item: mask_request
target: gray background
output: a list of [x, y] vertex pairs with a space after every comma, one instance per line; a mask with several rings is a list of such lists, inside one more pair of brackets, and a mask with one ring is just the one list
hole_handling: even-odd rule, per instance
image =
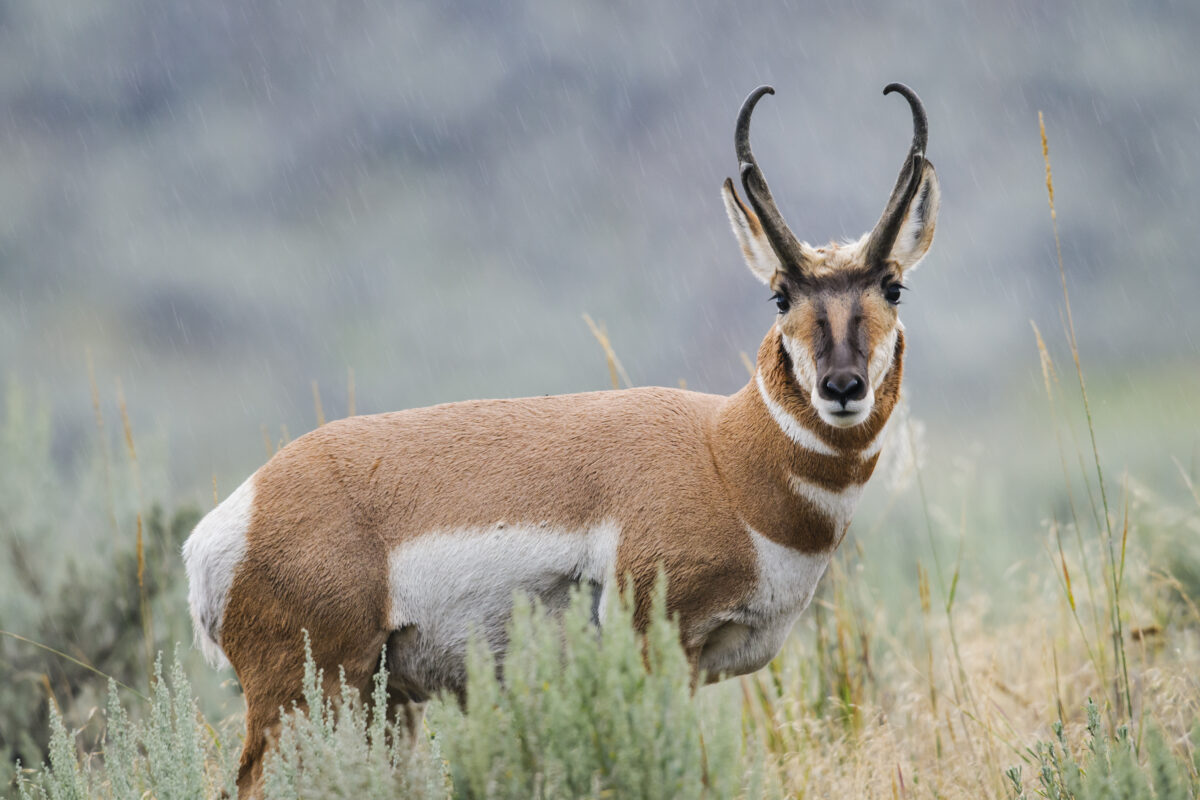
[[753, 352], [774, 316], [767, 294], [744, 267], [720, 205], [719, 184], [735, 171], [731, 130], [741, 99], [760, 82], [776, 85], [755, 116], [754, 146], [782, 209], [799, 236], [814, 242], [859, 235], [876, 220], [910, 140], [908, 108], [879, 90], [895, 79], [912, 85], [927, 103], [944, 202], [934, 251], [914, 277], [902, 313], [909, 331], [908, 392], [935, 470], [968, 457], [991, 484], [1030, 482], [1056, 464], [1030, 320], [1037, 320], [1064, 368], [1061, 293], [1045, 192], [1036, 111], [1047, 112], [1063, 248], [1105, 456], [1154, 477], [1196, 457], [1200, 280], [1195, 182], [1200, 162], [1200, 4], [1177, 2], [1001, 2], [644, 3], [82, 2], [8, 0], [0, 11], [0, 382], [23, 386], [53, 409], [55, 451], [68, 463], [94, 435], [85, 353], [90, 350], [110, 427], [120, 380], [136, 436], [168, 456], [150, 482], [172, 495], [210, 503], [213, 475], [224, 493], [264, 459], [262, 426], [296, 435], [315, 425], [310, 383], [318, 380], [327, 417], [345, 414], [347, 367], [355, 369], [359, 413], [469, 398], [606, 389], [608, 371], [580, 313], [602, 320], [635, 382], [730, 393], [747, 379], [738, 352]]

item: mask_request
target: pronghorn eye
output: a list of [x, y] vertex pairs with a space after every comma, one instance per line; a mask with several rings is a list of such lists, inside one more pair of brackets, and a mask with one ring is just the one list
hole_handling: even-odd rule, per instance
[[901, 297], [901, 291], [905, 288], [900, 282], [892, 282], [884, 287], [884, 295], [886, 300], [893, 305], [898, 305]]
[[783, 292], [776, 292], [771, 298], [776, 304], [780, 313], [786, 313], [790, 306], [789, 300]]

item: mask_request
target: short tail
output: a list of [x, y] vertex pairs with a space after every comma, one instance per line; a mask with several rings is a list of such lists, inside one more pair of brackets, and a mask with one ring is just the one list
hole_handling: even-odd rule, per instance
[[219, 668], [230, 664], [221, 644], [223, 618], [236, 570], [244, 557], [255, 492], [252, 475], [225, 500], [203, 518], [183, 545], [182, 553], [189, 585], [188, 597], [196, 644], [213, 667]]

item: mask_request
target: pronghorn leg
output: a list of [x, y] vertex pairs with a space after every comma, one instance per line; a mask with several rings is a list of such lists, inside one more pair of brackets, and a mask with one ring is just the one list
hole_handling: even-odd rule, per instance
[[264, 761], [279, 731], [280, 711], [289, 712], [294, 707], [304, 711], [303, 680], [305, 664], [304, 631], [308, 630], [314, 664], [324, 675], [322, 688], [326, 697], [336, 701], [340, 696], [340, 675], [344, 673], [346, 685], [365, 697], [369, 697], [372, 676], [378, 663], [384, 635], [381, 631], [373, 638], [363, 637], [356, 641], [324, 629], [314, 618], [305, 625], [280, 624], [272, 632], [261, 626], [250, 641], [234, 640], [229, 642], [228, 654], [242, 684], [247, 706], [246, 729], [237, 782], [240, 799], [260, 796]]
[[690, 670], [690, 677], [689, 686], [691, 694], [694, 697], [696, 693], [701, 686], [712, 681], [709, 680], [702, 681], [703, 676], [700, 666], [701, 647], [691, 647], [685, 648], [685, 652]]
[[414, 746], [421, 731], [426, 702], [414, 699], [407, 691], [388, 688], [389, 720], [408, 737], [410, 745]]
[[[278, 735], [281, 722], [279, 711], [290, 712], [293, 707], [305, 713], [307, 708], [303, 695], [302, 677], [304, 666], [302, 646], [294, 659], [288, 659], [285, 668], [280, 670], [281, 680], [259, 680], [256, 676], [242, 682], [247, 705], [246, 722], [246, 735], [241, 756], [237, 784], [240, 799], [261, 797], [264, 760]], [[346, 686], [357, 691], [360, 697], [369, 698], [373, 669], [361, 659], [319, 658], [314, 641], [314, 662], [324, 674], [323, 689], [325, 696], [336, 703], [341, 696], [340, 674], [344, 672]]]
[[285, 697], [285, 693], [275, 693], [260, 691], [251, 692], [247, 686], [246, 734], [241, 755], [237, 783], [239, 800], [260, 796], [263, 772], [263, 762], [269, 742], [278, 734], [280, 708], [290, 708], [293, 702], [299, 704], [302, 700], [297, 691], [294, 695]]
[[384, 657], [388, 673], [387, 702], [388, 719], [409, 737], [410, 743], [415, 743], [421, 728], [428, 693], [406, 675], [403, 654], [407, 649], [415, 646], [416, 629], [410, 625], [391, 632], [388, 636]]
[[264, 760], [279, 731], [281, 710], [286, 712], [295, 707], [304, 709], [303, 680], [305, 660], [303, 632], [287, 630], [291, 626], [279, 625], [270, 631], [260, 631], [247, 647], [242, 641], [230, 641], [227, 650], [242, 686], [246, 704], [246, 733], [241, 755], [237, 782], [239, 799], [261, 797]]
[[[242, 685], [247, 705], [246, 732], [238, 778], [239, 798], [260, 796], [264, 760], [278, 732], [280, 709], [289, 712], [294, 705], [302, 709], [306, 632], [315, 667], [324, 674], [323, 689], [327, 697], [335, 699], [340, 695], [339, 672], [344, 671], [347, 686], [367, 695], [387, 633], [380, 626], [385, 614], [384, 581], [371, 582], [352, 570], [349, 576], [336, 575], [337, 570], [350, 562], [339, 553], [325, 557], [318, 566], [306, 564], [304, 551], [286, 558], [272, 557], [270, 564], [286, 563], [288, 570], [239, 568], [224, 613], [221, 644]], [[316, 607], [301, 601], [322, 583], [379, 587], [375, 594], [337, 594]]]

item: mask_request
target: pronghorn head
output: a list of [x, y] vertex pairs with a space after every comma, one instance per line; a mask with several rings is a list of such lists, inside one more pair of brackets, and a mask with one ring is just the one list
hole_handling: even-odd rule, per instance
[[883, 90], [885, 95], [895, 91], [905, 97], [911, 108], [914, 126], [913, 141], [887, 205], [874, 229], [857, 240], [816, 247], [797, 240], [782, 219], [749, 144], [749, 125], [754, 106], [763, 95], [775, 93], [770, 86], [759, 87], [745, 100], [738, 117], [735, 139], [742, 183], [751, 208], [741, 202], [730, 179], [724, 182], [723, 195], [728, 214], [750, 270], [770, 287], [779, 309], [777, 326], [797, 384], [806, 393], [823, 421], [834, 427], [851, 427], [867, 420], [873, 408], [876, 389], [891, 367], [901, 324], [897, 312], [906, 274], [918, 265], [931, 246], [941, 194], [933, 165], [926, 160], [927, 118], [918, 96], [904, 84], [892, 83]]

